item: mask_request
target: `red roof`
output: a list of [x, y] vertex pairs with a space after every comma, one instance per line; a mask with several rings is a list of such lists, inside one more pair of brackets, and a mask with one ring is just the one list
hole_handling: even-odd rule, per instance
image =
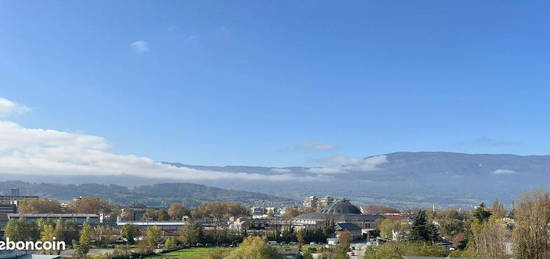
[[409, 217], [408, 216], [398, 215], [383, 215], [383, 217], [387, 219], [398, 220], [409, 220]]

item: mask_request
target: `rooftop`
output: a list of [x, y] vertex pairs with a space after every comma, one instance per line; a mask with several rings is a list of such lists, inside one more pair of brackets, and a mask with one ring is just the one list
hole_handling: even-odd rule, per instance
[[349, 200], [343, 199], [344, 200], [340, 200], [321, 210], [321, 213], [326, 214], [362, 214], [360, 209], [357, 207], [351, 204]]

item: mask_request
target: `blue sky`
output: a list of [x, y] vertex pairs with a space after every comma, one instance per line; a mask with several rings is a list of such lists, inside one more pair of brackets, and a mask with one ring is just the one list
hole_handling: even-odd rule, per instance
[[108, 142], [112, 153], [138, 155], [156, 160], [209, 165], [269, 165], [273, 166], [318, 165], [323, 158], [339, 156], [361, 157], [397, 151], [449, 151], [482, 153], [549, 154], [550, 101], [550, 2], [544, 1], [201, 1], [0, 1], [0, 96], [29, 108], [27, 112], [15, 114], [6, 119], [28, 129], [48, 129], [103, 137]]

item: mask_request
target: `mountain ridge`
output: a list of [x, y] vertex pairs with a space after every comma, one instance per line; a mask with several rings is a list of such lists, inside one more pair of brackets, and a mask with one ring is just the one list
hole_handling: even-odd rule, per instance
[[[182, 179], [146, 178], [127, 175], [105, 176], [40, 176], [0, 174], [0, 180], [21, 180], [34, 182], [81, 183], [116, 183], [130, 187], [139, 185], [168, 182], [184, 182], [212, 186], [220, 188], [264, 193], [275, 196], [282, 196], [297, 200], [312, 195], [348, 198], [359, 204], [380, 204], [398, 207], [430, 207], [434, 204], [444, 207], [470, 207], [481, 202], [489, 202], [497, 198], [509, 205], [523, 192], [535, 188], [550, 188], [550, 155], [480, 154], [472, 154], [453, 152], [394, 152], [385, 154], [369, 156], [359, 159], [349, 159], [339, 164], [314, 167], [210, 166], [199, 166], [180, 163], [164, 163], [179, 167], [186, 167], [199, 170], [266, 175], [265, 179], [261, 177], [233, 179]], [[287, 175], [291, 177], [286, 180], [270, 180], [273, 175]]]

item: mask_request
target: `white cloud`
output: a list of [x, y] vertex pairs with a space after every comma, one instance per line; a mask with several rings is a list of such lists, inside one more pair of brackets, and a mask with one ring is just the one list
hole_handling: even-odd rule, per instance
[[139, 40], [141, 41], [136, 41], [131, 43], [130, 46], [134, 51], [140, 54], [142, 54], [150, 51], [149, 44], [148, 42]]
[[117, 154], [109, 152], [109, 145], [103, 137], [53, 130], [25, 128], [16, 123], [0, 120], [0, 173], [32, 174], [37, 175], [130, 175], [153, 178], [186, 179], [230, 179], [253, 180], [288, 181], [303, 181], [322, 180], [322, 177], [299, 177], [286, 173], [267, 175], [248, 173], [238, 173], [201, 170], [185, 167], [177, 167], [157, 162], [149, 158], [132, 155]]
[[324, 143], [313, 141], [304, 141], [290, 148], [290, 150], [295, 151], [323, 151], [332, 150], [336, 148], [332, 145]]
[[322, 174], [332, 174], [347, 173], [355, 171], [363, 172], [370, 171], [374, 171], [379, 170], [379, 166], [383, 164], [388, 163], [387, 155], [380, 155], [366, 158], [356, 157], [350, 157], [342, 156], [332, 157], [322, 160], [329, 166], [325, 167], [310, 168], [309, 171], [313, 173]]
[[277, 173], [288, 173], [292, 172], [292, 170], [285, 168], [272, 168], [271, 171]]
[[513, 170], [507, 169], [498, 169], [492, 172], [492, 174], [498, 175], [502, 175], [517, 174], [518, 172]]
[[0, 98], [0, 118], [4, 118], [15, 114], [20, 114], [26, 112], [31, 109], [27, 107], [16, 103], [10, 100], [4, 98]]

